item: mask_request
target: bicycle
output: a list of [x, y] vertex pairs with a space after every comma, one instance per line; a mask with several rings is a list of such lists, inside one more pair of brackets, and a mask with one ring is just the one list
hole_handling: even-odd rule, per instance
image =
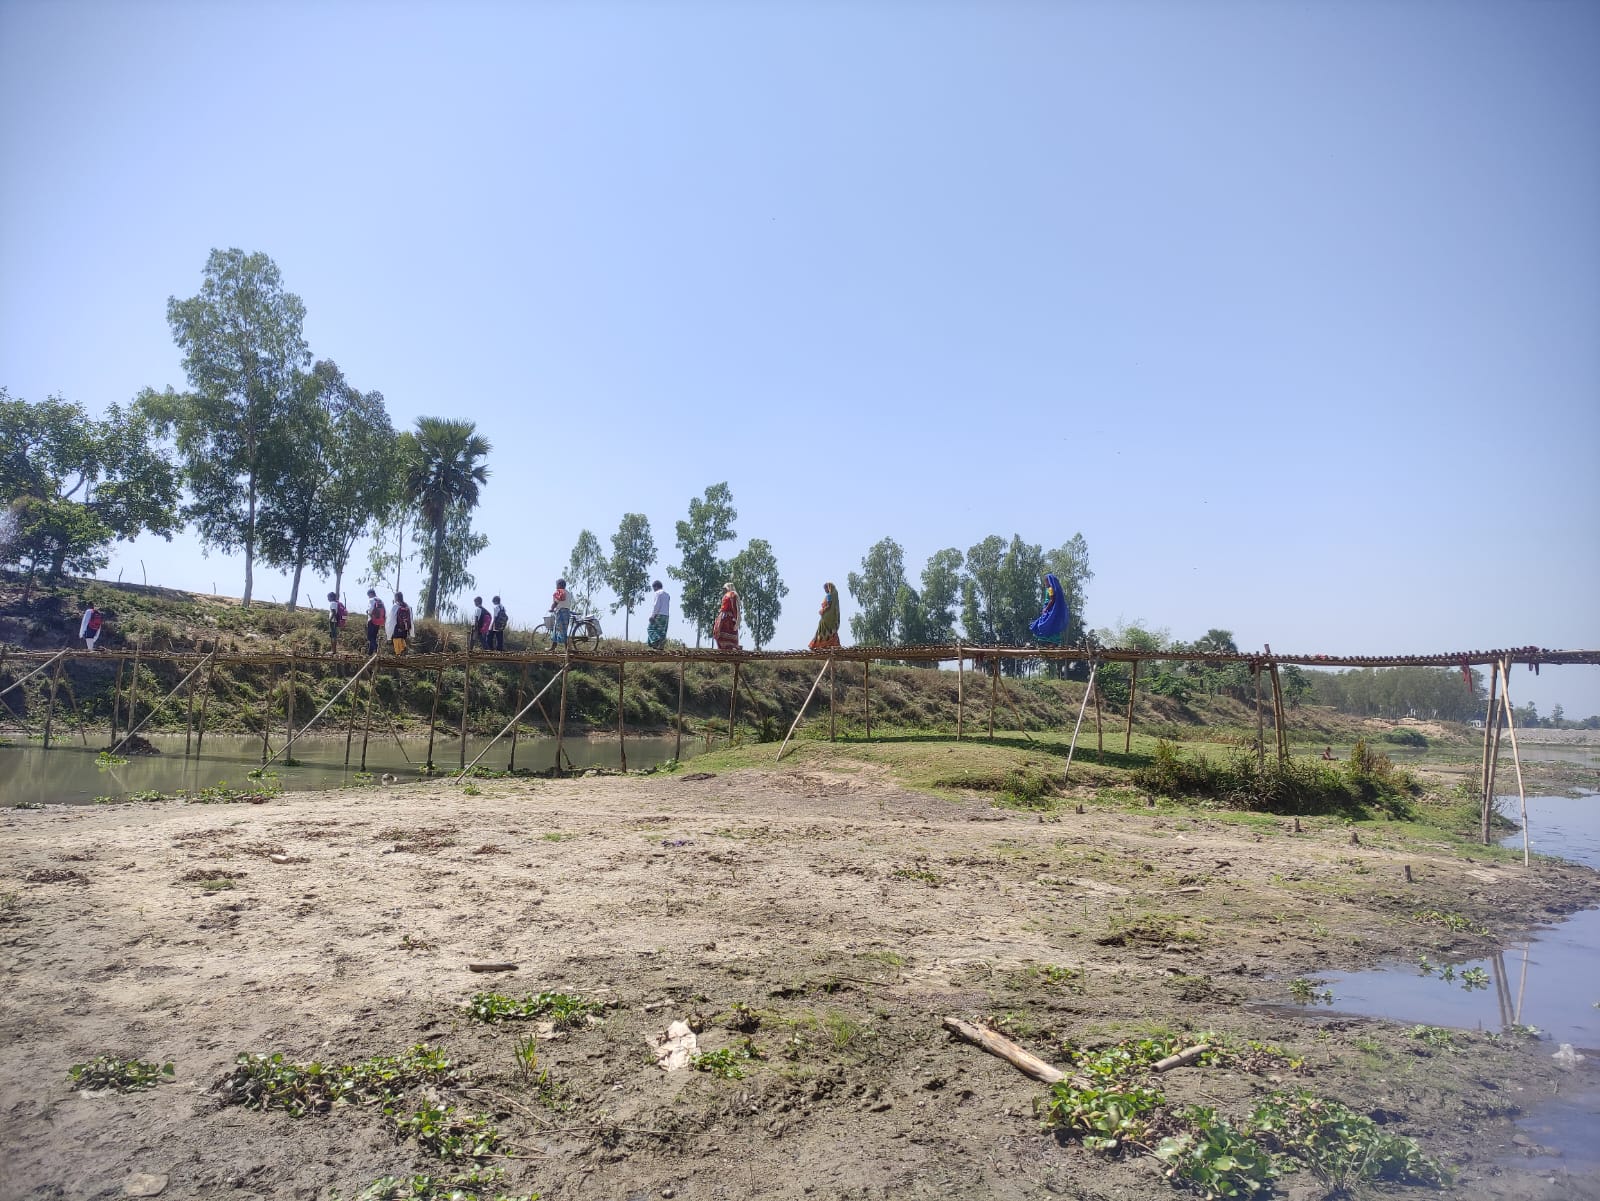
[[[573, 613], [568, 621], [567, 640], [574, 650], [589, 650], [597, 648], [602, 638], [602, 628], [596, 615]], [[532, 631], [536, 635], [543, 633], [555, 646], [555, 618], [553, 612]]]

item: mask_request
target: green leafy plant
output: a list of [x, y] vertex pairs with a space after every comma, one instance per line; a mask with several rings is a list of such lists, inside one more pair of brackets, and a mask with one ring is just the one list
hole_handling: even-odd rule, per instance
[[517, 1000], [499, 993], [476, 993], [470, 1000], [465, 1011], [472, 1020], [488, 1023], [549, 1017], [557, 1028], [569, 1028], [582, 1024], [592, 1015], [597, 1015], [604, 1011], [604, 1003], [586, 999], [576, 994], [546, 991]]
[[743, 1065], [747, 1062], [766, 1059], [765, 1055], [748, 1037], [736, 1044], [711, 1052], [695, 1055], [691, 1060], [691, 1067], [723, 1079], [741, 1079], [745, 1074]]
[[392, 1103], [404, 1089], [423, 1083], [439, 1086], [454, 1082], [457, 1069], [444, 1054], [419, 1043], [403, 1056], [379, 1056], [354, 1064], [293, 1063], [280, 1054], [239, 1054], [233, 1069], [217, 1083], [222, 1102], [260, 1110], [282, 1109], [295, 1118], [329, 1110], [336, 1104]]
[[462, 1114], [453, 1104], [425, 1103], [407, 1114], [392, 1104], [384, 1108], [399, 1136], [413, 1138], [421, 1149], [441, 1160], [452, 1161], [483, 1158], [495, 1152], [504, 1140], [498, 1129], [483, 1115]]
[[[418, 1174], [403, 1177], [385, 1176], [371, 1183], [355, 1197], [353, 1201], [467, 1201], [472, 1198], [487, 1201], [540, 1201], [539, 1193], [509, 1194], [498, 1191], [503, 1175], [501, 1169], [475, 1167], [466, 1172], [445, 1176]], [[341, 1194], [332, 1190], [329, 1201], [341, 1201]]]
[[1481, 967], [1470, 967], [1461, 973], [1462, 986], [1465, 991], [1486, 990], [1490, 982], [1487, 970]]
[[1209, 1108], [1196, 1106], [1185, 1111], [1181, 1119], [1188, 1127], [1186, 1131], [1162, 1139], [1153, 1153], [1163, 1163], [1168, 1180], [1187, 1185], [1209, 1201], [1216, 1199], [1247, 1198], [1268, 1194], [1279, 1173], [1272, 1155]]
[[1370, 1118], [1355, 1112], [1339, 1102], [1301, 1090], [1293, 1094], [1275, 1093], [1256, 1108], [1246, 1127], [1259, 1143], [1301, 1161], [1318, 1179], [1335, 1191], [1346, 1190], [1351, 1182], [1387, 1181], [1436, 1185], [1447, 1183], [1449, 1178], [1442, 1167], [1424, 1155], [1414, 1139], [1387, 1133]]
[[1486, 926], [1474, 924], [1460, 914], [1433, 909], [1413, 911], [1411, 920], [1422, 923], [1441, 925], [1452, 932], [1461, 933], [1468, 933], [1484, 937], [1490, 936], [1491, 932]]
[[1302, 977], [1297, 977], [1289, 982], [1290, 997], [1297, 1003], [1302, 1005], [1323, 1004], [1331, 1004], [1333, 999], [1331, 990], [1318, 987], [1315, 981]]
[[1442, 1027], [1427, 1025], [1415, 1025], [1409, 1032], [1410, 1037], [1433, 1049], [1454, 1050], [1457, 1046], [1455, 1032]]
[[1045, 1105], [1044, 1128], [1064, 1130], [1078, 1135], [1087, 1148], [1115, 1153], [1127, 1144], [1143, 1141], [1146, 1133], [1146, 1116], [1164, 1102], [1164, 1097], [1154, 1089], [1135, 1084], [1080, 1087], [1066, 1079], [1053, 1085]]
[[129, 761], [126, 757], [114, 754], [108, 749], [100, 752], [96, 758], [96, 763], [99, 770], [127, 765]]
[[70, 1066], [68, 1074], [75, 1085], [90, 1091], [108, 1090], [124, 1093], [152, 1088], [160, 1083], [172, 1081], [176, 1066], [170, 1062], [159, 1065], [135, 1059], [121, 1059], [109, 1056], [100, 1056], [89, 1062]]

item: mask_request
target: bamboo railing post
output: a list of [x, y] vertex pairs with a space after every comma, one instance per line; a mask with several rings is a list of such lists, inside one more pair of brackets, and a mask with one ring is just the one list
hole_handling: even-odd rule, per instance
[[1074, 754], [1079, 731], [1083, 722], [1085, 710], [1094, 685], [1095, 665], [1091, 663], [1091, 669], [1089, 678], [1074, 728], [1069, 749], [1069, 753], [1064, 771], [1069, 773]]
[[371, 715], [374, 698], [377, 673], [375, 670], [368, 680], [368, 689], [363, 726], [364, 724], [359, 770], [365, 773], [371, 724]]
[[48, 750], [50, 745], [55, 707], [56, 698], [62, 666], [62, 662], [58, 659], [50, 678], [46, 717], [44, 726], [43, 749]]
[[195, 747], [195, 759], [201, 758], [208, 706], [212, 688], [218, 645], [214, 641], [211, 656], [211, 662], [208, 668], [202, 690], [202, 698]]
[[436, 670], [429, 724], [429, 735], [426, 764], [426, 768], [430, 771], [434, 770], [433, 754], [436, 728], [437, 713], [442, 680], [442, 668]]
[[627, 765], [625, 741], [625, 699], [624, 692], [625, 664], [619, 660], [618, 667], [618, 727], [620, 767], [623, 772], [627, 772]]
[[1484, 845], [1490, 845], [1492, 799], [1490, 789], [1490, 766], [1493, 743], [1497, 726], [1499, 676], [1496, 670], [1491, 669], [1489, 676], [1488, 700], [1484, 728], [1484, 744], [1480, 778], [1481, 824], [1481, 840]]
[[685, 661], [680, 658], [678, 664], [678, 700], [676, 721], [675, 738], [674, 761], [680, 761], [681, 755], [683, 724], [684, 684]]
[[461, 770], [465, 770], [468, 730], [468, 717], [470, 710], [470, 691], [472, 664], [471, 644], [469, 640], [466, 654], [462, 712], [460, 728], [460, 753], [459, 766]]
[[1130, 676], [1128, 704], [1126, 718], [1125, 741], [1125, 756], [1131, 752], [1131, 737], [1139, 662], [1137, 659], [1133, 661]]
[[732, 692], [730, 698], [730, 710], [728, 734], [729, 745], [733, 745], [737, 705], [737, 699], [740, 670], [740, 664], [736, 661], [733, 666], [733, 675]]
[[[373, 666], [379, 656], [375, 651], [350, 678], [328, 701], [323, 704], [309, 721], [290, 737], [273, 757], [282, 754], [288, 759], [294, 740], [300, 737], [313, 725], [348, 691], [357, 684], [360, 675]], [[346, 767], [348, 765], [349, 743], [347, 739]], [[396, 742], [400, 741], [396, 731]]]
[[961, 646], [959, 640], [957, 644], [958, 654], [957, 660], [958, 670], [957, 708], [958, 712], [957, 740], [962, 741], [964, 734], [964, 657], [961, 653]]
[[117, 744], [117, 733], [119, 725], [119, 715], [122, 698], [122, 684], [126, 660], [124, 656], [118, 655], [117, 673], [111, 710], [111, 725], [109, 747]]
[[[523, 709], [523, 698], [528, 676], [528, 664], [525, 660], [521, 666], [516, 695], [516, 711], [520, 714]], [[520, 728], [520, 720], [513, 725], [511, 736], [511, 744], [507, 770], [512, 773], [515, 769], [515, 758]]]
[[87, 747], [87, 737], [75, 692], [70, 683], [70, 676], [62, 679], [62, 687], [65, 691], [74, 717], [74, 728], [79, 733], [82, 746]]
[[[345, 768], [349, 767], [353, 743], [353, 735], [356, 715], [360, 707], [359, 702], [359, 690], [356, 695], [352, 697], [349, 707], [347, 723], [347, 737], [344, 764]], [[355, 682], [356, 677], [352, 676], [351, 680], [346, 686]], [[360, 669], [357, 670], [356, 676], [360, 674]]]
[[870, 742], [871, 738], [871, 715], [870, 658], [864, 662], [864, 713], [865, 739]]
[[263, 696], [261, 722], [262, 740], [261, 762], [263, 766], [267, 764], [269, 755], [270, 713], [271, 697], [276, 688], [277, 680], [277, 670], [275, 666], [271, 672], [269, 688]]

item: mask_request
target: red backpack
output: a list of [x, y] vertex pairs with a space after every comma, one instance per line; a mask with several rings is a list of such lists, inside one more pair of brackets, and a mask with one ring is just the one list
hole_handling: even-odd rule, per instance
[[375, 599], [375, 604], [372, 612], [371, 619], [374, 623], [380, 626], [384, 625], [386, 621], [386, 609], [381, 599]]
[[345, 628], [347, 619], [347, 611], [346, 607], [342, 601], [336, 603], [336, 623], [339, 628]]
[[91, 612], [88, 623], [88, 631], [92, 634], [98, 632], [101, 628], [103, 622], [103, 618], [101, 613], [97, 608]]

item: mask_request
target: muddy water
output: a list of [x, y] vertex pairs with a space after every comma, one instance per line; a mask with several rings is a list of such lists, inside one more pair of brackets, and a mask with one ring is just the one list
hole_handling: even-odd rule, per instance
[[[1576, 913], [1526, 938], [1511, 942], [1497, 956], [1433, 966], [1430, 972], [1415, 963], [1390, 965], [1378, 970], [1328, 974], [1324, 979], [1337, 1010], [1401, 1021], [1471, 1029], [1498, 1030], [1513, 1023], [1536, 1026], [1553, 1042], [1600, 1049], [1600, 954], [1600, 909]], [[1529, 797], [1529, 831], [1533, 850], [1600, 868], [1600, 793], [1575, 797]], [[1518, 801], [1502, 799], [1502, 811], [1512, 812]], [[1505, 841], [1520, 848], [1520, 834]]]
[[[90, 803], [102, 795], [117, 798], [152, 789], [167, 793], [196, 790], [226, 781], [237, 787], [248, 786], [247, 772], [261, 765], [260, 738], [207, 735], [203, 756], [185, 758], [183, 736], [156, 735], [150, 738], [161, 754], [129, 757], [127, 764], [101, 766], [96, 749], [59, 743], [47, 752], [36, 744], [0, 746], [0, 805]], [[298, 766], [272, 765], [285, 790], [321, 789], [356, 783], [362, 756], [360, 740], [354, 740], [347, 768], [345, 739], [306, 739], [295, 742], [292, 754]], [[373, 774], [392, 773], [402, 779], [417, 778], [426, 756], [426, 741], [406, 740], [402, 746], [393, 739], [368, 742], [365, 771]], [[615, 739], [568, 739], [562, 744], [573, 769], [621, 767], [620, 747]], [[630, 770], [649, 769], [673, 757], [674, 738], [653, 736], [626, 739], [627, 766]], [[542, 771], [554, 766], [554, 738], [520, 738], [516, 751], [516, 768]], [[442, 770], [454, 771], [460, 763], [459, 740], [436, 741], [434, 759]], [[507, 768], [511, 745], [503, 739], [483, 759], [481, 766], [499, 770]], [[487, 738], [468, 741], [467, 762], [488, 744]], [[698, 741], [685, 740], [681, 754], [685, 760], [703, 747]]]

